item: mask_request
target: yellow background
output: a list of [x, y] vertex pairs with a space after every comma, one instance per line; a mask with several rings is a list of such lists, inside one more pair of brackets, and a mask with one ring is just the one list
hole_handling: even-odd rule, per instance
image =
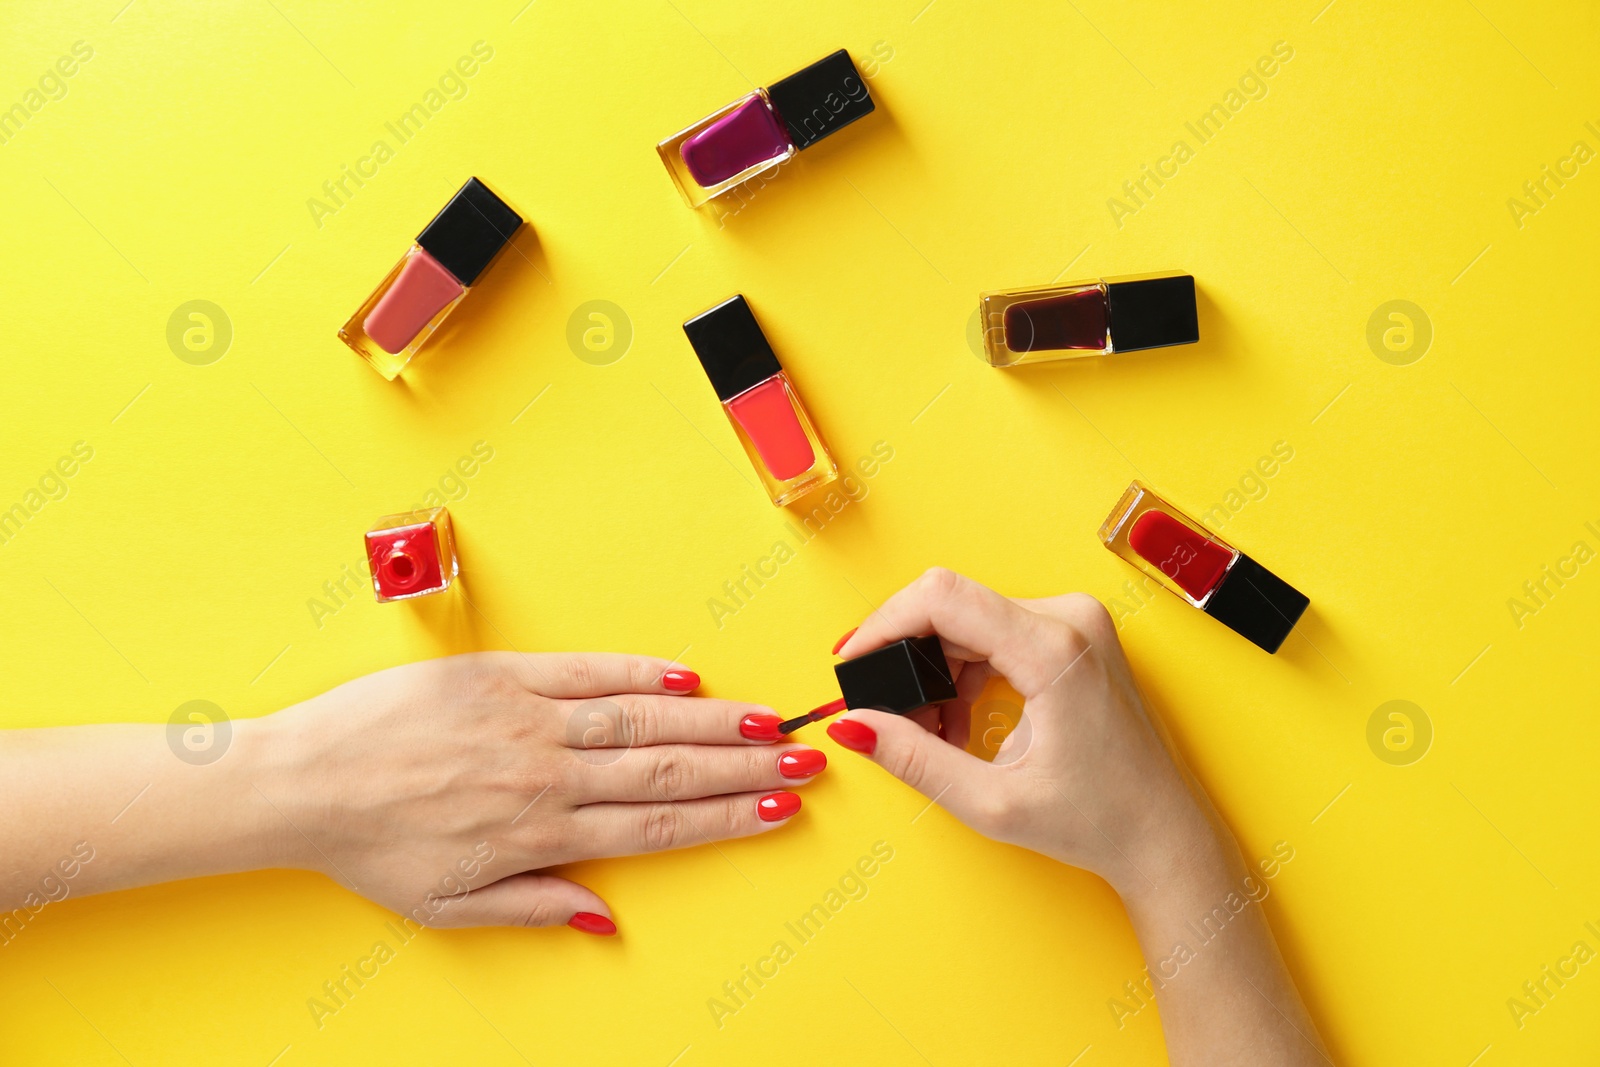
[[[0, 551], [7, 726], [166, 719], [184, 701], [210, 699], [235, 718], [264, 714], [374, 668], [472, 648], [620, 649], [680, 657], [706, 678], [705, 692], [799, 711], [831, 695], [830, 644], [927, 565], [945, 564], [1016, 595], [1082, 589], [1112, 599], [1136, 573], [1096, 543], [1095, 528], [1135, 475], [1195, 514], [1219, 503], [1280, 440], [1294, 456], [1226, 521], [1225, 536], [1311, 596], [1311, 613], [1274, 658], [1162, 592], [1125, 618], [1122, 635], [1144, 685], [1253, 858], [1293, 847], [1266, 905], [1291, 967], [1340, 1064], [1572, 1063], [1600, 1037], [1600, 964], [1589, 965], [1519, 1029], [1505, 1003], [1600, 923], [1594, 820], [1600, 564], [1589, 563], [1519, 627], [1506, 602], [1581, 541], [1600, 551], [1594, 421], [1600, 163], [1590, 162], [1519, 226], [1506, 202], [1600, 127], [1594, 7], [1508, 3], [1109, 4], [839, 3], [775, 14], [731, 1], [408, 3], [383, 16], [294, 0], [230, 4], [101, 0], [7, 5], [0, 104], [17, 100], [78, 40], [95, 54], [0, 152], [5, 228], [0, 508], [19, 501], [77, 440], [95, 455]], [[306, 1001], [384, 938], [389, 914], [313, 875], [261, 872], [51, 905], [0, 960], [0, 1057], [8, 1062], [312, 1064], [349, 1062], [1139, 1064], [1164, 1060], [1154, 1011], [1117, 1025], [1107, 1003], [1142, 965], [1117, 899], [1095, 878], [982, 839], [820, 736], [834, 763], [780, 835], [574, 870], [609, 901], [625, 934], [609, 942], [560, 931], [424, 932], [319, 1030]], [[748, 605], [715, 626], [707, 602], [784, 536], [680, 331], [681, 320], [737, 290], [746, 293], [839, 460], [851, 464], [885, 441], [895, 457]], [[735, 216], [685, 209], [652, 146], [702, 115], [840, 46], [871, 58], [877, 113], [800, 156]], [[1199, 280], [1201, 344], [1001, 372], [976, 359], [965, 334], [983, 289], [1176, 267]], [[469, 174], [483, 175], [532, 222], [456, 315], [456, 333], [387, 385], [333, 336], [426, 221]], [[378, 606], [364, 593], [318, 624], [307, 604], [352, 564], [371, 519], [416, 504], [480, 440], [495, 451], [452, 504], [469, 596]], [[220, 362], [190, 366], [166, 345], [167, 317], [192, 298], [222, 306], [235, 336]], [[1408, 366], [1383, 363], [1366, 342], [1369, 315], [1394, 298], [1415, 302], [1433, 323], [1432, 348]], [[1394, 698], [1420, 705], [1435, 731], [1424, 759], [1394, 767], [1367, 746], [1368, 716]], [[634, 339], [610, 366], [581, 362], [565, 339], [574, 308], [603, 298], [625, 309]], [[784, 930], [880, 840], [895, 856], [811, 943], [799, 948]], [[408, 145], [384, 131], [480, 40], [494, 54]], [[1187, 128], [1281, 40], [1294, 53], [1203, 147]], [[783, 938], [797, 956], [720, 1030], [706, 1002]], [[319, 229], [306, 202], [382, 137], [396, 154]], [[1106, 203], [1182, 138], [1195, 155], [1120, 226]]]

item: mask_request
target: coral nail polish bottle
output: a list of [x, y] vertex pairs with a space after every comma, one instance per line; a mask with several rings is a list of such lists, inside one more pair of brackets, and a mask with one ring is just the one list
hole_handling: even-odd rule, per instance
[[1225, 542], [1136, 480], [1130, 485], [1099, 530], [1099, 538], [1111, 550], [1193, 606], [1204, 611], [1270, 653], [1276, 653], [1310, 603], [1307, 597], [1245, 554]]
[[766, 88], [760, 88], [658, 144], [657, 150], [690, 208], [695, 208], [776, 166], [875, 109], [869, 92], [846, 50], [841, 49]]
[[382, 603], [413, 598], [446, 590], [459, 572], [451, 522], [447, 509], [440, 507], [382, 517], [365, 536], [366, 551], [377, 601]]
[[736, 295], [684, 323], [684, 329], [745, 450], [775, 505], [784, 506], [838, 477], [838, 468], [742, 295]]
[[1197, 342], [1199, 338], [1194, 280], [1190, 274], [1158, 273], [987, 293], [980, 295], [980, 315], [984, 328], [985, 355], [989, 364], [999, 367], [1050, 360], [1101, 355]]
[[470, 179], [417, 237], [415, 243], [339, 331], [339, 337], [388, 380], [393, 380], [450, 314], [523, 223], [523, 218], [475, 177]]

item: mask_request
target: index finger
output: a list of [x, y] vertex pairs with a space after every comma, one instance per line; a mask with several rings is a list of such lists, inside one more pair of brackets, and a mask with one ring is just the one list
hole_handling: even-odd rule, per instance
[[1051, 620], [1030, 611], [973, 580], [943, 568], [934, 568], [889, 598], [838, 651], [849, 659], [904, 638], [934, 633], [987, 661], [1025, 696], [1048, 687], [1057, 672], [1050, 666], [1064, 650], [1067, 634]]
[[699, 675], [681, 665], [659, 657], [606, 653], [538, 653], [496, 652], [483, 655], [500, 658], [520, 685], [536, 694], [559, 699], [609, 696], [628, 693], [687, 693], [700, 686]]

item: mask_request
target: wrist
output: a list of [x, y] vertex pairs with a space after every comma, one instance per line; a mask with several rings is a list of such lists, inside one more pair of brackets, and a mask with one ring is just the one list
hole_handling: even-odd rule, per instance
[[1161, 820], [1159, 826], [1151, 829], [1145, 848], [1138, 850], [1137, 857], [1130, 856], [1130, 865], [1136, 864], [1136, 870], [1112, 883], [1134, 919], [1182, 907], [1198, 899], [1227, 892], [1226, 886], [1238, 882], [1244, 872], [1238, 849], [1231, 835], [1195, 805]]
[[234, 754], [239, 759], [235, 767], [239, 805], [248, 813], [244, 834], [253, 869], [273, 868], [319, 870], [318, 855], [311, 841], [315, 836], [314, 806], [310, 802], [301, 734], [289, 710], [267, 716], [237, 721]]

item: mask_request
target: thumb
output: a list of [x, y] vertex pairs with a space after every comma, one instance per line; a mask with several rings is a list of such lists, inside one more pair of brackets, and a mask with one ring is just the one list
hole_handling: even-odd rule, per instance
[[853, 710], [828, 726], [827, 732], [836, 742], [868, 757], [895, 777], [941, 805], [970, 826], [983, 822], [985, 807], [999, 784], [991, 779], [996, 772], [990, 764], [953, 745], [904, 716], [872, 710]]
[[616, 927], [603, 900], [589, 889], [566, 879], [524, 871], [460, 895], [444, 898], [430, 925], [441, 927], [498, 926], [545, 927], [566, 924], [585, 932], [605, 936], [615, 935]]

